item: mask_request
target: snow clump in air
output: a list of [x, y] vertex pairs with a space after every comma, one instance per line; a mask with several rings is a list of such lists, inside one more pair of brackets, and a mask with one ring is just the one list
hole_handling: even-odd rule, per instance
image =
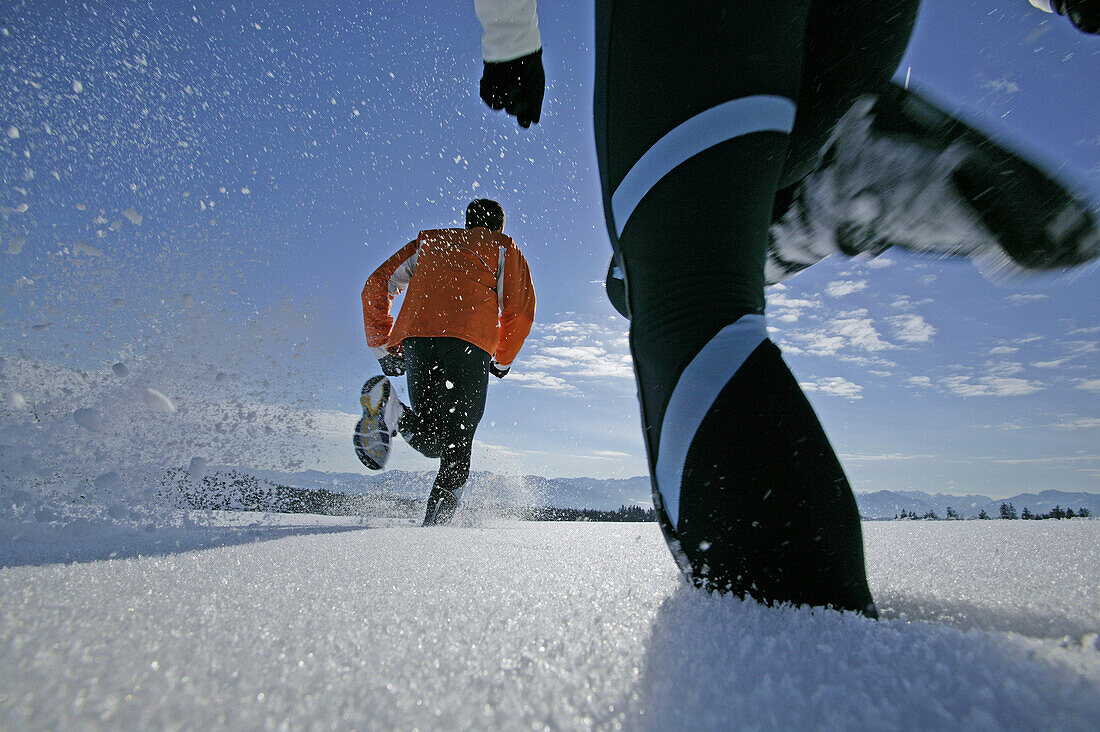
[[7, 394], [5, 398], [6, 407], [11, 411], [22, 411], [26, 409], [26, 400], [22, 393], [16, 391], [12, 391]]
[[102, 414], [97, 410], [90, 407], [82, 407], [74, 411], [73, 416], [74, 422], [80, 426], [92, 432], [103, 432], [104, 428]]
[[110, 471], [97, 477], [93, 481], [93, 485], [100, 490], [117, 490], [122, 484], [122, 480], [119, 474], [115, 471]]
[[151, 411], [162, 414], [171, 414], [175, 412], [176, 408], [169, 398], [153, 388], [146, 388], [143, 392], [143, 399], [145, 404]]
[[194, 457], [190, 460], [187, 471], [193, 481], [200, 481], [205, 475], [207, 471], [207, 462], [204, 458], [198, 457]]
[[73, 251], [74, 255], [82, 255], [92, 257], [99, 257], [103, 256], [103, 251], [97, 247], [96, 247], [82, 240], [77, 242], [73, 246]]

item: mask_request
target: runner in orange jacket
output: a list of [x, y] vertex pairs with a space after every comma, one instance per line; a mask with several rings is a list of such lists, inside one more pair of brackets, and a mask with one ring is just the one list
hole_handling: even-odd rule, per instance
[[[468, 205], [465, 229], [425, 230], [371, 273], [361, 293], [367, 343], [384, 373], [367, 380], [360, 397], [364, 412], [353, 437], [358, 458], [370, 469], [383, 469], [389, 452], [391, 437], [399, 432], [410, 446], [428, 457], [440, 457], [440, 466], [428, 502], [424, 525], [448, 523], [457, 508], [469, 473], [473, 435], [484, 412], [489, 373], [501, 379], [507, 374], [532, 326], [536, 299], [527, 262], [513, 240], [502, 233], [505, 212], [497, 202], [479, 198]], [[389, 378], [406, 374], [412, 405], [407, 407], [394, 397]], [[405, 298], [395, 323], [389, 312], [394, 297], [404, 290]]]

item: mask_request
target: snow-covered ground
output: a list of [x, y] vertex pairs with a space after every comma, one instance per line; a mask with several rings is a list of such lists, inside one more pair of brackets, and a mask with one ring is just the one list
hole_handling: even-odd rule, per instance
[[444, 729], [1097, 729], [1100, 724], [1100, 520], [865, 523], [870, 581], [884, 619], [877, 622], [829, 611], [766, 607], [692, 590], [680, 578], [655, 524], [484, 522], [429, 530], [394, 521], [225, 514], [218, 526], [189, 522], [153, 530], [90, 525], [55, 536], [43, 529], [0, 540], [0, 728]]

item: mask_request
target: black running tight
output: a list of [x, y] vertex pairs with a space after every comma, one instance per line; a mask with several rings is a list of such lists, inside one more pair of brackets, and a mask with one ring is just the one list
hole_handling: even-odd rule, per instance
[[408, 338], [403, 341], [407, 367], [406, 375], [411, 401], [399, 424], [399, 431], [408, 444], [427, 457], [440, 457], [440, 468], [434, 484], [453, 493], [462, 487], [468, 479], [474, 433], [484, 413], [487, 391], [489, 354], [467, 342], [456, 338], [434, 338]]
[[630, 335], [656, 504], [674, 555], [697, 584], [772, 601], [833, 605], [874, 613], [864, 574], [859, 519], [849, 485], [816, 417], [767, 335], [764, 323], [764, 263], [768, 228], [777, 194], [811, 171], [834, 124], [859, 95], [884, 89], [902, 56], [917, 10], [917, 0], [794, 0], [672, 3], [665, 0], [597, 0], [595, 130], [606, 217], [632, 318]]
[[[598, 0], [596, 11], [596, 88], [594, 110], [597, 151], [609, 230], [626, 277], [636, 351], [658, 353], [672, 367], [637, 364], [646, 385], [643, 408], [658, 424], [672, 386], [669, 382], [716, 332], [745, 313], [764, 313], [764, 254], [775, 195], [810, 172], [834, 124], [860, 94], [873, 93], [887, 85], [904, 52], [919, 3], [915, 0], [795, 0], [671, 3], [664, 0]], [[707, 135], [729, 138], [710, 145]], [[671, 134], [678, 128], [685, 129], [680, 140]]]

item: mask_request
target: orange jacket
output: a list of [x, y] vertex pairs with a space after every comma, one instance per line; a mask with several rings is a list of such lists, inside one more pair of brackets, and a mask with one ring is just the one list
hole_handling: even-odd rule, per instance
[[[408, 337], [455, 337], [471, 343], [493, 355], [498, 364], [509, 367], [532, 327], [535, 305], [535, 296], [527, 262], [511, 238], [483, 227], [470, 229], [445, 229], [424, 231], [388, 259], [369, 276], [361, 293], [367, 343], [377, 357], [401, 351], [401, 342]], [[395, 323], [390, 313], [393, 298], [407, 287], [405, 298]]]

